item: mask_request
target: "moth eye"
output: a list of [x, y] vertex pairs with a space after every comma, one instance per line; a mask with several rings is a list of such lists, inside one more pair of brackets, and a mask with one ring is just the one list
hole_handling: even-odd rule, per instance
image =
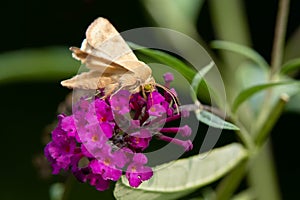
[[144, 90], [148, 92], [148, 91], [152, 91], [153, 90], [153, 86], [150, 84], [145, 84], [144, 86]]

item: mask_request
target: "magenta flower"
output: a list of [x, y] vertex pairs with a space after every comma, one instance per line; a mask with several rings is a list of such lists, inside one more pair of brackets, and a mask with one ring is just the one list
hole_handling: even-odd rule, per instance
[[174, 77], [172, 73], [168, 72], [164, 74], [163, 77], [166, 83], [167, 84], [173, 81], [174, 79]]
[[[172, 73], [167, 72], [167, 74], [166, 72], [163, 76], [165, 83], [165, 87], [170, 88], [170, 84], [174, 79], [174, 77]], [[173, 94], [175, 94], [175, 96], [177, 96], [176, 91], [172, 88], [170, 89]]]
[[117, 169], [111, 162], [113, 161], [108, 156], [104, 161], [96, 160], [91, 161], [89, 166], [94, 174], [98, 174], [101, 175], [104, 180], [111, 180], [116, 181], [121, 177], [122, 173], [123, 172], [119, 169]]
[[[45, 155], [52, 167], [54, 174], [58, 174], [60, 170], [71, 171], [74, 176], [81, 182], [90, 184], [100, 191], [106, 190], [109, 187], [110, 181], [118, 181], [123, 173], [132, 187], [138, 187], [142, 182], [150, 179], [153, 175], [152, 169], [146, 165], [148, 161], [147, 158], [143, 152], [149, 147], [150, 143], [153, 138], [177, 145], [181, 146], [186, 151], [191, 150], [193, 146], [191, 140], [181, 140], [173, 136], [178, 133], [183, 137], [188, 137], [192, 134], [190, 127], [186, 125], [181, 127], [176, 126], [174, 127], [168, 123], [178, 120], [182, 117], [188, 117], [188, 112], [179, 109], [177, 104], [174, 100], [177, 94], [174, 90], [160, 92], [161, 90], [154, 89], [154, 91], [143, 91], [132, 94], [126, 90], [121, 90], [111, 96], [104, 98], [102, 93], [93, 99], [84, 97], [78, 100], [73, 107], [73, 114], [69, 116], [59, 115], [57, 127], [52, 132], [52, 141], [48, 143], [45, 149]], [[172, 74], [168, 73], [164, 75], [165, 83], [165, 87], [169, 88], [170, 83], [174, 79]]]
[[61, 169], [68, 170], [68, 169], [70, 166], [72, 154], [72, 151], [74, 147], [72, 144], [73, 143], [63, 142], [59, 143], [53, 142], [49, 142], [51, 143], [48, 143], [44, 150], [45, 155], [47, 159], [51, 162], [51, 165], [53, 169], [52, 173], [54, 174], [58, 174], [59, 173]]
[[76, 130], [74, 119], [72, 115], [71, 116], [67, 116], [62, 118], [61, 122], [61, 126], [62, 130], [66, 131], [69, 137], [75, 137], [75, 136], [77, 133], [77, 128]]
[[150, 116], [162, 117], [164, 113], [165, 114], [166, 113], [166, 109], [164, 108], [165, 107], [159, 104], [155, 104], [153, 105], [149, 108], [148, 112]]
[[162, 133], [179, 133], [184, 137], [189, 137], [191, 135], [192, 131], [190, 127], [186, 125], [182, 127], [175, 127], [167, 128], [163, 128], [159, 131]]
[[87, 176], [88, 182], [89, 180], [90, 185], [94, 186], [97, 190], [102, 191], [107, 190], [109, 187], [110, 181], [108, 180], [104, 180], [102, 176], [98, 174], [90, 174]]
[[125, 114], [129, 112], [129, 100], [131, 95], [129, 91], [125, 90], [124, 90], [119, 91], [119, 92], [112, 96], [110, 101], [112, 109], [119, 114]]
[[151, 178], [153, 176], [153, 172], [151, 168], [146, 166], [144, 166], [147, 162], [147, 158], [144, 154], [138, 153], [133, 156], [132, 163], [128, 166], [126, 174], [126, 178], [128, 179], [130, 186], [134, 187], [138, 187], [142, 182], [147, 180]]
[[76, 143], [75, 138], [70, 135], [68, 135], [68, 132], [64, 131], [62, 127], [63, 123], [63, 121], [66, 117], [64, 115], [60, 115], [58, 116], [59, 122], [58, 120], [58, 125], [52, 132], [52, 139], [54, 140], [47, 144], [47, 145], [44, 150], [45, 155], [47, 159], [51, 162], [51, 165], [53, 169], [53, 174], [57, 174], [59, 173], [61, 169], [68, 170], [68, 169], [71, 165], [71, 161], [73, 156], [76, 155]]
[[[108, 139], [104, 133], [103, 132], [99, 124], [89, 124], [87, 125], [86, 126], [85, 133], [80, 135], [82, 143], [85, 147], [90, 153], [94, 155], [99, 151], [101, 150], [108, 140]], [[83, 130], [79, 131], [81, 132], [85, 131]]]
[[147, 104], [148, 108], [149, 108], [153, 105], [160, 104], [165, 101], [165, 98], [157, 91], [152, 91], [154, 92], [150, 93]]
[[96, 100], [95, 98], [95, 104], [94, 102], [95, 108], [95, 109], [98, 121], [101, 122], [108, 122], [113, 120], [113, 115], [110, 107], [106, 102], [102, 100], [97, 98]]
[[138, 152], [145, 150], [149, 145], [150, 140], [151, 142], [152, 136], [149, 130], [143, 129], [142, 129], [138, 131], [140, 132], [131, 133], [129, 136], [129, 141], [128, 139], [129, 146], [133, 149], [134, 149]]

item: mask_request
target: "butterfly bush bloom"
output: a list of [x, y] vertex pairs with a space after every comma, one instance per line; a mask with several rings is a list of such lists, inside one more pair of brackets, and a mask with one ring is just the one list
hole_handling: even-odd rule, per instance
[[[154, 175], [151, 167], [147, 166], [148, 159], [143, 152], [148, 148], [152, 139], [156, 139], [161, 140], [181, 146], [187, 151], [191, 150], [193, 146], [191, 140], [182, 140], [172, 137], [177, 133], [184, 137], [188, 137], [192, 134], [189, 126], [185, 125], [181, 127], [170, 127], [168, 123], [179, 119], [182, 117], [188, 117], [188, 112], [183, 111], [179, 111], [175, 90], [161, 91], [154, 87], [153, 91], [143, 91], [132, 94], [126, 90], [122, 90], [113, 95], [106, 98], [100, 98], [103, 96], [97, 96], [93, 99], [82, 98], [75, 104], [72, 115], [68, 116], [62, 114], [58, 116], [58, 123], [56, 128], [52, 132], [52, 141], [48, 143], [44, 150], [45, 154], [53, 169], [53, 174], [57, 174], [62, 170], [71, 171], [76, 178], [81, 182], [86, 182], [93, 186], [100, 191], [107, 190], [111, 181], [117, 181], [124, 174], [132, 187], [138, 187], [142, 182], [150, 179]], [[170, 72], [164, 75], [165, 83], [165, 87], [169, 88], [174, 76]]]

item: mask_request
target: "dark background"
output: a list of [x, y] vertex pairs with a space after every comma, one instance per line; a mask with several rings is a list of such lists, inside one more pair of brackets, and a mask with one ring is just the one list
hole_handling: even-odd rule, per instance
[[[42, 152], [44, 145], [41, 138], [45, 127], [55, 119], [57, 106], [65, 97], [69, 90], [62, 88], [58, 80], [54, 82], [18, 82], [0, 85], [1, 93], [0, 103], [1, 107], [1, 143], [0, 148], [1, 152], [0, 199], [4, 200], [13, 199], [48, 199], [48, 186], [54, 181], [41, 179], [33, 165], [34, 157]], [[0, 53], [27, 48], [43, 47], [51, 45], [80, 46], [87, 26], [98, 16], [109, 18], [119, 31], [146, 26], [151, 26], [146, 12], [139, 1], [127, 1], [113, 0], [107, 1], [85, 0], [75, 1], [68, 0], [62, 1], [54, 0], [50, 1], [26, 0], [14, 0], [10, 1], [2, 1], [0, 14], [1, 24], [1, 38]], [[299, 132], [298, 124], [300, 117], [297, 113], [285, 113], [280, 119], [272, 133], [272, 143], [281, 192], [284, 199], [293, 199], [298, 196], [298, 179], [300, 179], [299, 165], [296, 158], [298, 158]], [[273, 32], [277, 7], [277, 1], [268, 0], [262, 1], [258, 0], [246, 1], [246, 8], [252, 36], [253, 47], [269, 61], [273, 38]], [[201, 29], [201, 35], [208, 41], [214, 38], [210, 23], [210, 18], [206, 2], [198, 20], [198, 25]], [[287, 36], [291, 35], [300, 24], [300, 1], [292, 0], [290, 19]], [[95, 189], [85, 185], [75, 185], [78, 195], [84, 196], [84, 190], [97, 196]]]

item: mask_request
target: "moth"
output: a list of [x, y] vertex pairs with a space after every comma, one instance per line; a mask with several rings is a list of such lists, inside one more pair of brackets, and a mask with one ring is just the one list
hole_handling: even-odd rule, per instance
[[123, 89], [129, 90], [132, 93], [140, 92], [142, 90], [152, 90], [156, 86], [161, 87], [171, 95], [176, 105], [178, 101], [176, 96], [167, 88], [155, 82], [154, 78], [152, 76], [152, 71], [150, 67], [143, 62], [137, 59], [137, 58], [120, 34], [106, 18], [99, 17], [89, 26], [86, 32], [86, 37], [82, 43], [81, 48], [73, 47], [69, 48], [72, 52], [72, 56], [86, 66], [89, 70], [61, 82], [63, 86], [74, 89], [87, 89], [96, 90], [103, 89], [104, 91], [105, 97], [110, 96]]

